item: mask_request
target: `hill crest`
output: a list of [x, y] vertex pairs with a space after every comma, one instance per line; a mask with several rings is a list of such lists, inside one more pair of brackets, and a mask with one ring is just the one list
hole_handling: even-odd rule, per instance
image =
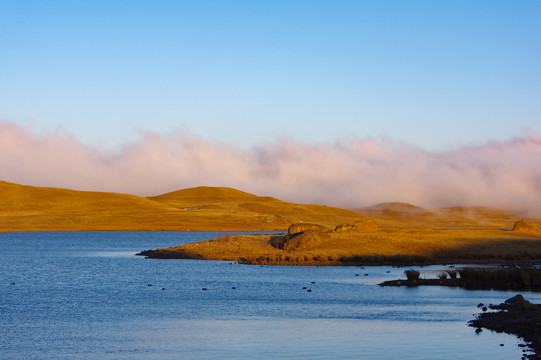
[[233, 188], [227, 187], [198, 186], [198, 187], [187, 188], [178, 190], [155, 196], [148, 197], [148, 199], [155, 200], [167, 199], [171, 200], [188, 199], [197, 199], [201, 200], [210, 199], [249, 199], [258, 198], [258, 196], [239, 190]]
[[284, 202], [270, 197], [261, 197], [231, 188], [204, 186], [179, 190], [153, 197], [145, 198], [127, 194], [80, 191], [58, 188], [33, 187], [0, 181], [0, 231], [42, 231], [67, 230], [71, 231], [96, 230], [165, 230], [184, 231], [188, 230], [211, 231], [218, 230], [285, 231], [291, 223], [304, 222], [317, 222], [331, 226], [354, 222], [365, 217], [353, 211], [316, 205], [302, 205]]

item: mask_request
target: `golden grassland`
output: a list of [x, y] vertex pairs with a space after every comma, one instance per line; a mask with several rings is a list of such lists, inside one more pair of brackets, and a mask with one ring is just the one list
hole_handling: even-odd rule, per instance
[[[403, 203], [387, 203], [372, 207], [358, 210], [377, 224], [376, 228], [350, 227], [349, 231], [336, 231], [332, 226], [326, 231], [307, 231], [301, 236], [293, 234], [275, 235], [237, 235], [143, 253], [149, 257], [206, 259], [235, 261], [254, 264], [293, 265], [322, 265], [419, 264], [457, 262], [541, 261], [541, 231], [537, 233], [518, 230], [511, 231], [516, 221], [525, 215], [481, 207], [457, 207], [441, 209], [434, 211]], [[539, 225], [541, 220], [530, 218], [528, 220]], [[295, 242], [295, 246], [283, 245], [289, 243]], [[366, 217], [360, 221], [368, 222]]]
[[365, 217], [353, 211], [317, 205], [301, 205], [284, 202], [270, 197], [260, 197], [230, 188], [200, 187], [182, 190], [158, 196], [146, 198], [125, 194], [77, 191], [64, 189], [26, 186], [0, 181], [0, 231], [144, 231], [208, 231], [221, 230], [280, 231], [286, 229], [293, 222], [316, 222], [328, 225], [355, 221]]
[[[125, 194], [78, 191], [54, 188], [43, 188], [0, 182], [0, 231], [137, 231], [142, 230], [207, 231], [220, 230], [281, 231], [285, 234], [231, 236], [144, 253], [152, 257], [190, 258], [235, 261], [257, 264], [304, 265], [339, 265], [350, 264], [471, 262], [494, 261], [541, 261], [541, 234], [535, 231], [510, 231], [517, 220], [524, 219], [536, 224], [534, 230], [541, 224], [541, 220], [505, 211], [479, 207], [459, 207], [431, 210], [404, 203], [385, 203], [355, 211], [318, 205], [302, 205], [289, 203], [269, 197], [261, 197], [230, 188], [210, 187], [197, 187], [146, 198]], [[288, 227], [295, 223], [324, 225], [316, 230], [295, 230], [287, 234]]]
[[234, 261], [253, 264], [294, 265], [321, 265], [420, 264], [466, 262], [541, 261], [541, 236], [495, 229], [458, 230], [442, 229], [407, 229], [381, 230], [373, 234], [357, 233], [331, 233], [325, 238], [301, 248], [289, 250], [282, 249], [271, 245], [283, 239], [287, 235], [237, 235], [160, 249], [153, 253], [143, 253], [143, 255], [160, 258], [185, 258]]
[[[322, 265], [419, 264], [457, 262], [541, 261], [541, 231], [512, 230], [516, 221], [526, 216], [505, 211], [481, 207], [457, 207], [441, 209], [434, 211], [403, 203], [387, 203], [357, 210], [368, 217], [357, 221], [363, 223], [376, 222], [375, 229], [369, 226], [335, 228], [327, 226], [327, 230], [308, 230], [303, 233], [298, 228], [290, 234], [266, 235], [236, 235], [142, 253], [147, 256], [162, 258], [187, 258], [235, 261], [254, 264], [293, 265]], [[541, 219], [527, 218], [539, 226]]]

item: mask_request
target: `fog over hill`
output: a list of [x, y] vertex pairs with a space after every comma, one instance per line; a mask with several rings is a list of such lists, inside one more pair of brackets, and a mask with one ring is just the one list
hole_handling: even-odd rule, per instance
[[30, 185], [59, 187], [83, 190], [121, 192], [144, 196], [153, 196], [180, 189], [204, 185], [236, 188], [251, 193], [297, 203], [313, 203], [352, 208], [358, 208], [386, 202], [402, 202], [414, 204], [429, 209], [457, 206], [484, 206], [512, 210], [527, 210], [539, 216], [541, 199], [541, 136], [533, 132], [505, 141], [489, 141], [485, 144], [459, 147], [439, 152], [432, 152], [400, 141], [350, 138], [330, 143], [302, 144], [289, 137], [272, 140], [245, 150], [234, 145], [195, 136], [186, 130], [178, 130], [168, 134], [142, 132], [139, 141], [120, 145], [114, 149], [102, 149], [83, 145], [73, 136], [61, 130], [44, 134], [9, 122], [0, 122], [0, 179], [7, 181]]

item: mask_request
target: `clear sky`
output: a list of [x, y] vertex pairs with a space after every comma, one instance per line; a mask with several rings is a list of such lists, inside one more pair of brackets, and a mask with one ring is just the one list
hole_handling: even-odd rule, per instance
[[121, 192], [147, 196], [199, 185], [224, 186], [294, 202], [315, 203], [354, 208], [398, 200], [430, 208], [450, 206], [487, 206], [541, 213], [541, 0], [510, 1], [488, 0], [319, 1], [315, 0], [230, 1], [0, 0], [0, 180], [32, 185]]
[[137, 139], [141, 130], [167, 134], [177, 129], [189, 130], [192, 134], [244, 147], [288, 136], [302, 143], [332, 142], [339, 139], [389, 138], [431, 150], [440, 150], [524, 135], [526, 128], [541, 134], [541, 1], [360, 1], [98, 1], [16, 1], [0, 0], [0, 119], [48, 133], [60, 127], [88, 146], [107, 147]]

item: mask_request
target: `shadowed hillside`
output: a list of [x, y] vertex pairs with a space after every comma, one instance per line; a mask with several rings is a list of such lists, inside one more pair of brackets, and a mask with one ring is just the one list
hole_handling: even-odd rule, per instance
[[266, 197], [260, 197], [230, 188], [203, 187], [181, 190], [158, 196], [147, 198], [124, 194], [78, 191], [63, 189], [26, 186], [0, 181], [0, 231], [83, 230], [240, 230], [285, 231], [292, 222], [319, 222], [330, 226], [362, 219], [362, 215], [353, 211], [316, 205], [297, 205]]

